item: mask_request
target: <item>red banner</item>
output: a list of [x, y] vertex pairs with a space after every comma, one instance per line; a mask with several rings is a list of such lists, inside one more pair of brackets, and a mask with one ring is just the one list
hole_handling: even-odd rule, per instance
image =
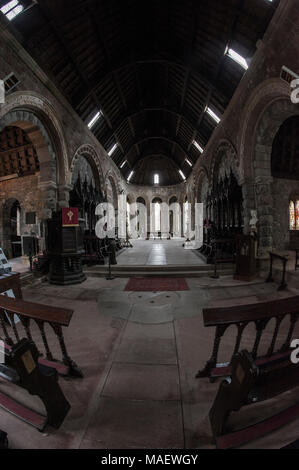
[[62, 226], [65, 227], [72, 227], [79, 226], [79, 213], [78, 208], [62, 208]]

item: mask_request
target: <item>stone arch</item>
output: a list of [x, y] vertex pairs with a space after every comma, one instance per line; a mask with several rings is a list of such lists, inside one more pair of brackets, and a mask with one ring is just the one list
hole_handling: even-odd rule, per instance
[[219, 181], [219, 179], [223, 179], [225, 176], [229, 176], [231, 171], [232, 171], [235, 177], [239, 184], [241, 184], [241, 177], [239, 169], [239, 163], [237, 151], [233, 144], [228, 140], [221, 140], [218, 146], [213, 154], [210, 169], [210, 185], [212, 185]]
[[22, 128], [26, 131], [31, 130], [30, 138], [39, 151], [39, 158], [41, 163], [44, 168], [41, 168], [41, 183], [45, 185], [56, 185], [60, 188], [69, 183], [70, 175], [69, 171], [67, 147], [62, 125], [57, 117], [57, 113], [51, 103], [39, 94], [34, 92], [23, 91], [13, 93], [7, 97], [6, 102], [0, 107], [0, 131], [9, 125], [15, 125]]
[[[254, 178], [254, 162], [255, 146], [257, 139], [258, 128], [260, 128], [261, 120], [268, 108], [277, 101], [284, 100], [289, 103], [287, 105], [293, 108], [293, 113], [295, 113], [296, 105], [291, 104], [290, 95], [290, 85], [277, 77], [272, 79], [268, 79], [261, 83], [253, 92], [247, 101], [242, 114], [240, 122], [240, 131], [238, 134], [238, 140], [237, 147], [240, 160], [239, 169], [241, 178], [246, 180]], [[282, 121], [277, 126], [276, 133]], [[294, 114], [291, 113], [288, 117]]]
[[24, 209], [21, 204], [19, 200], [15, 197], [9, 197], [4, 203], [2, 209], [2, 217], [1, 238], [2, 240], [1, 245], [8, 259], [13, 257], [11, 241], [11, 214], [12, 208], [15, 203], [19, 203], [21, 211], [21, 221], [24, 216]]
[[[267, 107], [259, 121], [256, 131], [256, 138], [254, 147], [253, 162], [253, 175], [255, 186], [255, 195], [259, 221], [261, 255], [266, 255], [266, 252], [274, 246], [279, 249], [283, 249], [288, 248], [289, 240], [289, 232], [285, 228], [288, 219], [287, 215], [289, 183], [272, 177], [271, 164], [272, 145], [276, 135], [280, 127], [288, 118], [299, 114], [299, 108], [291, 102], [290, 98], [282, 98], [274, 101]], [[283, 207], [286, 209], [280, 213], [277, 209]]]
[[202, 167], [199, 172], [196, 176], [195, 183], [196, 201], [201, 203], [205, 203], [206, 201], [209, 189], [209, 181], [208, 172], [206, 168]]
[[[106, 187], [106, 191], [108, 202], [110, 202], [115, 205], [114, 206], [117, 211], [118, 208], [118, 197], [122, 192], [120, 187], [118, 184], [118, 180], [115, 174], [112, 170], [110, 170], [106, 173], [105, 177]], [[110, 184], [110, 189], [109, 187]]]
[[100, 188], [102, 193], [106, 192], [105, 178], [104, 177], [101, 164], [100, 159], [96, 151], [92, 146], [88, 144], [84, 144], [79, 147], [75, 153], [72, 160], [70, 168], [72, 174], [77, 160], [81, 157], [86, 158], [93, 170], [96, 181]]

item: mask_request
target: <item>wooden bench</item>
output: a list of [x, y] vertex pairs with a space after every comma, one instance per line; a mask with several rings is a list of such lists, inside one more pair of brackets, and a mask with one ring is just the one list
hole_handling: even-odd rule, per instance
[[272, 356], [258, 365], [247, 351], [243, 351], [234, 356], [232, 363], [231, 377], [221, 383], [209, 415], [212, 429], [217, 448], [222, 449], [234, 448], [257, 439], [283, 426], [299, 417], [299, 402], [268, 418], [246, 426], [241, 429], [230, 431], [228, 427], [229, 418], [232, 411], [238, 411], [246, 405], [250, 405], [276, 397], [299, 386], [299, 365], [292, 363], [290, 359], [291, 351], [287, 351], [279, 358]]
[[28, 391], [31, 395], [39, 397], [45, 408], [46, 412], [45, 416], [27, 407], [0, 391], [0, 407], [18, 417], [22, 420], [42, 431], [44, 430], [47, 424], [57, 429], [61, 426], [70, 408], [70, 406], [63, 393], [58, 383], [58, 375], [55, 369], [42, 365], [38, 362], [39, 356], [38, 351], [33, 342], [27, 339], [23, 339], [9, 350], [5, 354], [5, 364], [0, 364], [0, 379], [14, 384]]
[[[265, 359], [263, 358], [272, 357], [274, 353], [278, 357], [289, 349], [294, 329], [299, 317], [299, 296], [256, 303], [223, 307], [213, 307], [203, 309], [203, 318], [205, 327], [212, 327], [216, 328], [212, 353], [204, 368], [197, 373], [196, 378], [209, 377], [211, 382], [217, 378], [231, 374], [231, 360], [239, 351], [243, 334], [246, 328], [250, 323], [254, 323], [256, 332], [253, 346], [250, 352], [254, 360]], [[221, 341], [226, 331], [233, 325], [236, 327], [237, 333], [235, 339], [232, 356], [223, 364], [218, 364], [218, 358]], [[275, 322], [275, 328], [266, 354], [260, 358], [258, 355], [258, 351], [264, 330], [269, 323], [273, 318]], [[289, 325], [285, 340], [282, 346], [277, 349], [276, 344], [281, 324], [286, 317], [288, 317]]]
[[[21, 299], [16, 299], [0, 295], [0, 325], [2, 329], [7, 351], [16, 343], [20, 341], [23, 328], [26, 336], [30, 341], [33, 341], [33, 334], [31, 326], [35, 323], [41, 336], [45, 351], [45, 358], [40, 353], [39, 363], [45, 366], [55, 368], [60, 375], [75, 377], [83, 377], [82, 372], [77, 365], [71, 358], [68, 353], [64, 339], [63, 328], [68, 327], [73, 314], [73, 310], [60, 308], [36, 303], [28, 302]], [[58, 341], [62, 355], [62, 362], [55, 359], [51, 351], [46, 332], [46, 325], [50, 326], [54, 332]], [[20, 327], [16, 325], [16, 319], [21, 320], [18, 324]], [[6, 323], [8, 317], [11, 327]], [[12, 337], [10, 329], [13, 332], [14, 340]]]

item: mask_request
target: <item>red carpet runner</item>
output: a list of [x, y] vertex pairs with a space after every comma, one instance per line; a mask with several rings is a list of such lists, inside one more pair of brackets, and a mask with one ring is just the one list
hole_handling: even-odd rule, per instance
[[145, 292], [149, 291], [152, 292], [175, 291], [184, 291], [189, 290], [189, 286], [184, 278], [131, 278], [127, 284], [124, 290], [127, 291], [136, 291]]

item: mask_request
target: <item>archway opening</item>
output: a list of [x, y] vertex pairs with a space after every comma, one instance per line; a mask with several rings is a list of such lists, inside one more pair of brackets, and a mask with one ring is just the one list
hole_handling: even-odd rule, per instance
[[275, 248], [280, 249], [297, 248], [299, 241], [299, 116], [292, 116], [284, 121], [281, 125], [273, 140], [271, 155], [271, 174], [273, 178], [273, 197], [274, 201], [273, 220], [273, 244]]
[[2, 220], [1, 229], [1, 245], [8, 259], [20, 257], [24, 252], [24, 243], [29, 244], [33, 247], [32, 255], [35, 255], [39, 250], [43, 248], [43, 223], [44, 215], [43, 211], [44, 207], [42, 193], [40, 187], [40, 163], [38, 150], [31, 138], [31, 130], [26, 131], [22, 128], [16, 125], [12, 125], [4, 128], [0, 133], [0, 190], [4, 194], [6, 199], [1, 216]]

